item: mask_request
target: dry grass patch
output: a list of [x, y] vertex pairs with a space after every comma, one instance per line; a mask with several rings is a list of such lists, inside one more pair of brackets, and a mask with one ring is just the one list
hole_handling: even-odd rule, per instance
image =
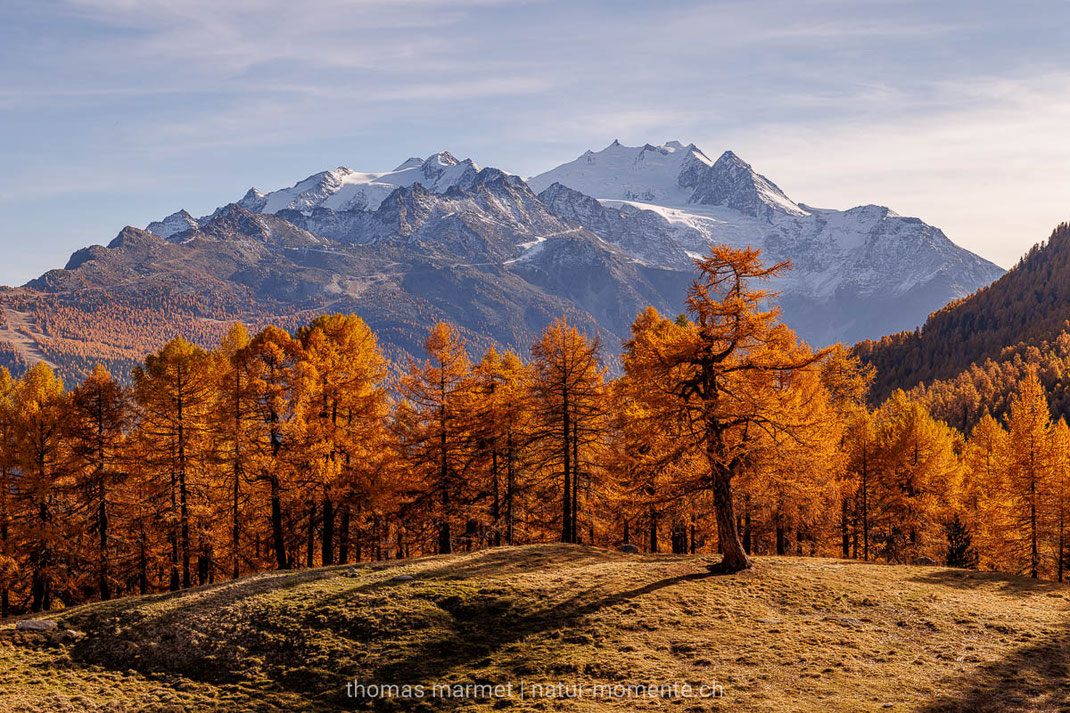
[[[71, 646], [3, 645], [0, 649], [0, 710], [241, 711], [348, 710], [362, 707], [346, 696], [346, 682], [455, 685], [525, 683], [606, 684], [720, 684], [725, 698], [531, 700], [468, 699], [381, 700], [364, 706], [380, 710], [462, 710], [629, 711], [666, 708], [681, 711], [962, 711], [1057, 710], [1070, 707], [1064, 684], [1070, 660], [1068, 586], [936, 567], [888, 566], [827, 559], [759, 558], [754, 570], [731, 576], [709, 575], [704, 557], [631, 556], [578, 546], [544, 545], [362, 566], [349, 578], [344, 567], [262, 575], [179, 593], [88, 605], [54, 615], [65, 626], [87, 634]], [[398, 574], [412, 575], [413, 581], [393, 581]]]

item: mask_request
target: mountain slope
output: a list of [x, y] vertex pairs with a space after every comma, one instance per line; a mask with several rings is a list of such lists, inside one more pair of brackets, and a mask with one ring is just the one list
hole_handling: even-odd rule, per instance
[[1045, 244], [1036, 246], [1011, 270], [991, 285], [932, 314], [920, 330], [894, 334], [875, 341], [862, 342], [854, 347], [862, 358], [877, 367], [878, 379], [874, 386], [875, 397], [880, 398], [896, 388], [910, 388], [921, 382], [954, 377], [972, 364], [998, 357], [1004, 348], [1020, 344], [1037, 345], [1044, 341], [1054, 341], [1064, 329], [1070, 316], [1070, 224], [1063, 224], [1056, 229]]
[[[349, 566], [265, 574], [180, 592], [87, 605], [49, 615], [81, 635], [75, 643], [46, 646], [54, 637], [0, 630], [0, 707], [27, 712], [53, 710], [111, 711], [206, 710], [307, 711], [374, 710], [523, 710], [632, 711], [652, 705], [641, 689], [600, 696], [592, 686], [678, 685], [679, 695], [655, 703], [687, 710], [868, 712], [872, 711], [965, 712], [1059, 710], [1070, 704], [1062, 676], [1070, 662], [1066, 585], [963, 570], [796, 557], [758, 557], [754, 570], [731, 576], [710, 576], [705, 556], [628, 555], [582, 546], [537, 545], [400, 561]], [[423, 699], [356, 700], [347, 695], [347, 684], [424, 685]], [[433, 685], [502, 685], [498, 697], [434, 697]], [[585, 686], [582, 700], [532, 699], [531, 684]], [[694, 695], [715, 683], [722, 688], [723, 699], [683, 698], [688, 683]], [[528, 699], [517, 697], [522, 682]]]
[[[795, 269], [777, 282], [786, 321], [809, 341], [821, 345], [837, 341], [852, 342], [919, 326], [929, 313], [990, 283], [1004, 272], [1001, 268], [955, 245], [939, 230], [915, 218], [902, 217], [885, 207], [870, 205], [843, 211], [813, 208], [793, 201], [778, 187], [729, 150], [714, 162], [694, 146], [671, 142], [661, 146], [627, 147], [615, 142], [601, 152], [587, 152], [575, 160], [528, 180], [536, 191], [551, 191], [557, 212], [570, 212], [555, 183], [599, 200], [605, 206], [618, 208], [633, 216], [656, 214], [664, 223], [657, 232], [686, 252], [701, 253], [710, 241], [760, 247], [767, 260], [791, 260]], [[658, 251], [630, 248], [638, 258], [657, 260]], [[670, 250], [660, 250], [663, 265], [677, 264], [678, 256]], [[592, 214], [590, 207], [576, 207], [572, 212]]]
[[[421, 354], [423, 337], [437, 320], [457, 325], [476, 355], [492, 345], [526, 352], [533, 339], [561, 315], [608, 345], [610, 361], [638, 311], [651, 304], [670, 314], [680, 311], [690, 271], [641, 263], [588, 230], [554, 213], [518, 178], [494, 169], [481, 169], [436, 193], [418, 183], [394, 189], [374, 211], [336, 211], [318, 206], [303, 213], [289, 208], [265, 214], [232, 203], [166, 237], [128, 227], [107, 246], [94, 246], [76, 252], [63, 270], [54, 270], [20, 288], [0, 294], [5, 308], [24, 311], [39, 329], [41, 349], [69, 380], [79, 379], [99, 359], [119, 372], [169, 338], [180, 335], [207, 346], [216, 342], [231, 322], [240, 320], [254, 327], [269, 323], [292, 328], [323, 311], [356, 312], [376, 331], [387, 354], [395, 359]], [[10, 365], [25, 352], [12, 347]]]
[[717, 242], [761, 247], [766, 261], [791, 260], [795, 269], [777, 281], [785, 321], [814, 345], [873, 337], [916, 327], [931, 311], [984, 285], [1001, 270], [954, 245], [938, 229], [874, 205], [834, 212], [798, 204], [730, 151], [714, 161], [692, 145], [625, 147], [616, 143], [528, 181], [442, 152], [423, 159], [409, 159], [387, 173], [363, 173], [344, 168], [314, 174], [290, 187], [264, 193], [255, 189], [201, 219], [181, 210], [140, 230], [128, 228], [109, 244], [76, 251], [64, 269], [51, 271], [21, 288], [0, 292], [0, 306], [26, 315], [18, 338], [0, 339], [0, 362], [18, 370], [38, 353], [57, 365], [68, 381], [80, 379], [98, 360], [121, 373], [146, 352], [179, 334], [205, 346], [215, 343], [233, 320], [293, 328], [320, 311], [356, 311], [377, 331], [388, 354], [395, 358], [418, 353], [426, 330], [438, 319], [456, 323], [475, 354], [491, 345], [523, 351], [548, 323], [562, 314], [605, 343], [611, 362], [636, 313], [650, 304], [671, 315], [680, 312], [695, 258]]

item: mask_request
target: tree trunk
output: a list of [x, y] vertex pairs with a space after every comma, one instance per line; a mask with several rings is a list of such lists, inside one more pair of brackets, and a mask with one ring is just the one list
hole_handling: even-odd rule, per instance
[[863, 454], [861, 492], [862, 498], [862, 519], [863, 541], [863, 560], [869, 561], [869, 522], [868, 499], [868, 448], [863, 443]]
[[[8, 508], [9, 474], [5, 467], [2, 472], [2, 479], [0, 479], [0, 555], [8, 555], [9, 528], [8, 519]], [[6, 583], [0, 589], [0, 618], [6, 618], [10, 613], [10, 593]]]
[[311, 569], [314, 565], [315, 533], [317, 507], [314, 500], [308, 501], [308, 524], [306, 536], [306, 566]]
[[237, 579], [240, 575], [240, 534], [241, 530], [239, 512], [240, 484], [240, 466], [236, 457], [233, 470], [232, 515], [232, 578]]
[[1038, 526], [1036, 478], [1031, 478], [1030, 487], [1031, 491], [1030, 508], [1031, 546], [1030, 574], [1031, 578], [1038, 579], [1039, 568]]
[[280, 486], [277, 478], [271, 477], [271, 521], [277, 568], [281, 570], [290, 569], [290, 563], [287, 556], [285, 538], [283, 529]]
[[321, 539], [321, 552], [322, 566], [329, 566], [334, 564], [334, 509], [332, 500], [328, 495], [324, 495], [322, 506], [323, 509]]
[[442, 510], [438, 536], [438, 554], [452, 554], [451, 511], [451, 504], [449, 482], [449, 472], [447, 452], [447, 438], [445, 408], [443, 405], [440, 428], [440, 483], [441, 491], [440, 495]]
[[142, 526], [139, 538], [139, 556], [138, 579], [139, 593], [143, 595], [148, 593], [148, 575], [147, 570], [148, 566], [147, 549], [147, 534]]
[[171, 550], [170, 564], [171, 566], [169, 586], [170, 591], [176, 591], [180, 588], [181, 580], [180, 574], [179, 535], [178, 529], [179, 518], [177, 492], [178, 483], [176, 470], [172, 469], [171, 478], [170, 500], [172, 520], [169, 535]]
[[515, 469], [515, 448], [513, 442], [513, 436], [511, 428], [508, 433], [507, 452], [505, 519], [506, 517], [505, 534], [505, 541], [507, 545], [514, 545], [514, 509]]
[[493, 500], [492, 500], [493, 540], [494, 547], [502, 545], [501, 520], [501, 497], [499, 483], [499, 468], [497, 446], [492, 451]]
[[571, 473], [570, 444], [570, 419], [567, 384], [563, 384], [562, 389], [563, 406], [562, 415], [563, 474], [562, 523], [562, 542], [572, 542], [572, 534], [571, 485], [570, 481]]
[[99, 589], [101, 600], [105, 601], [111, 599], [111, 594], [109, 578], [109, 552], [107, 502], [105, 495], [105, 485], [102, 480], [100, 485], [101, 495], [98, 508], [99, 544], [100, 553], [99, 570]]
[[652, 553], [658, 553], [658, 518], [656, 510], [652, 507], [650, 508], [649, 527], [649, 551]]
[[849, 534], [848, 513], [849, 511], [848, 498], [842, 498], [841, 509], [841, 532], [842, 558], [849, 558], [850, 550], [849, 552], [850, 542]]
[[743, 548], [747, 555], [752, 554], [752, 518], [750, 508], [749, 498], [745, 501], [744, 510]]
[[578, 496], [580, 472], [578, 453], [578, 430], [576, 419], [572, 420], [572, 469], [573, 471], [572, 482], [571, 525], [571, 542], [575, 543], [579, 543], [579, 531], [578, 527], [579, 519], [579, 509]]
[[190, 552], [190, 535], [187, 476], [186, 469], [186, 452], [184, 416], [184, 403], [180, 394], [177, 400], [178, 472], [179, 499], [181, 540], [180, 539], [182, 568], [182, 587], [187, 588], [191, 587]]
[[339, 564], [347, 564], [349, 557], [349, 548], [351, 521], [351, 517], [349, 505], [347, 504], [342, 506], [339, 533]]
[[726, 572], [735, 572], [750, 568], [752, 564], [742, 546], [736, 524], [731, 486], [731, 475], [715, 464], [712, 473], [712, 490], [718, 528], [718, 536], [723, 555], [720, 569]]

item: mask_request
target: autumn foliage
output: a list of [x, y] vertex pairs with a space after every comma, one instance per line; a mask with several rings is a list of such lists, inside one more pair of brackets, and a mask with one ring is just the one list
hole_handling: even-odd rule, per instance
[[450, 324], [436, 324], [425, 341], [426, 357], [392, 364], [381, 354], [375, 334], [355, 315], [322, 315], [290, 332], [270, 325], [251, 335], [241, 324], [225, 329], [211, 350], [176, 337], [136, 365], [128, 384], [99, 367], [70, 391], [43, 362], [16, 379], [0, 373], [0, 591], [3, 615], [131, 594], [183, 588], [262, 571], [552, 541], [660, 551], [722, 553], [724, 570], [746, 569], [753, 554], [826, 555], [907, 563], [924, 556], [935, 561], [1063, 579], [1070, 522], [1070, 427], [1052, 416], [1042, 375], [1030, 368], [1019, 373], [1005, 407], [967, 420], [966, 434], [952, 418], [937, 418], [918, 392], [895, 391], [877, 407], [868, 402], [874, 371], [841, 346], [815, 353], [783, 325], [765, 281], [789, 266], [763, 266], [756, 251], [718, 247], [700, 261], [684, 315], [661, 315], [651, 308], [637, 316], [616, 375], [603, 362], [602, 345], [563, 318], [549, 326], [527, 355], [490, 349], [477, 355]]

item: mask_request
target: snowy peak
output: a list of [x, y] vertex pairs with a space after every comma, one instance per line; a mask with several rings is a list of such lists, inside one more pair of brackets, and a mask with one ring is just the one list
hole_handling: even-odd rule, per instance
[[421, 183], [434, 192], [443, 192], [453, 186], [470, 184], [481, 168], [470, 159], [460, 160], [448, 152], [443, 151], [422, 159], [415, 157], [409, 158], [392, 171], [377, 173], [359, 172], [344, 166], [314, 174], [290, 187], [265, 193], [253, 188], [236, 204], [249, 211], [274, 214], [284, 210], [293, 210], [307, 214], [316, 208], [335, 210], [375, 210], [395, 189]]
[[424, 162], [424, 159], [417, 157], [411, 157], [405, 161], [393, 170], [394, 173], [408, 169], [421, 166]]
[[154, 221], [147, 226], [146, 230], [162, 238], [167, 239], [172, 236], [198, 227], [198, 223], [186, 210], [181, 210], [168, 216], [161, 221]]
[[530, 179], [533, 190], [540, 192], [556, 182], [600, 199], [631, 201], [681, 207], [692, 204], [728, 207], [754, 217], [761, 217], [774, 212], [798, 216], [808, 215], [806, 211], [787, 197], [774, 183], [754, 171], [752, 167], [729, 150], [715, 162], [693, 144], [670, 141], [658, 146], [649, 144], [639, 147], [627, 147], [615, 141], [600, 152], [587, 151], [577, 159]]
[[693, 144], [685, 146], [676, 140], [659, 146], [649, 144], [639, 147], [627, 147], [616, 140], [603, 150], [596, 152], [588, 151], [575, 160], [532, 178], [528, 182], [536, 192], [541, 192], [556, 182], [596, 198], [638, 201], [672, 205], [685, 205], [693, 192], [693, 182], [701, 168], [708, 168], [713, 162]]
[[731, 151], [725, 151], [706, 171], [696, 172], [694, 179], [694, 191], [688, 203], [728, 207], [754, 217], [762, 217], [775, 211], [797, 216], [805, 216], [809, 213], [786, 196], [783, 191], [770, 180], [755, 172], [751, 166]]

